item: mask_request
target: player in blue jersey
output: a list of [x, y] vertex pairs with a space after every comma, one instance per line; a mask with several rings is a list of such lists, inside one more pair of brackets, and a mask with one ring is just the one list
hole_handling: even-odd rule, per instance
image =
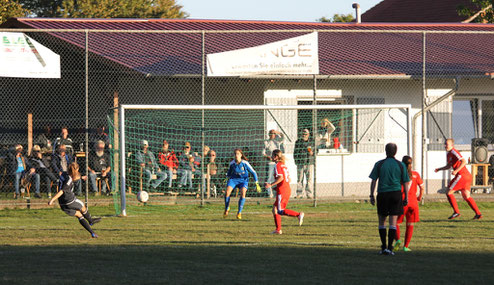
[[230, 209], [229, 205], [231, 192], [236, 188], [239, 188], [241, 192], [241, 196], [238, 203], [238, 208], [237, 219], [242, 219], [241, 213], [244, 206], [246, 193], [248, 185], [249, 177], [249, 173], [252, 175], [256, 183], [256, 188], [257, 192], [261, 192], [261, 188], [258, 182], [258, 178], [257, 174], [250, 164], [247, 160], [241, 149], [235, 149], [234, 152], [235, 158], [230, 162], [229, 167], [227, 174], [228, 181], [227, 184], [227, 188], [225, 198], [225, 205], [224, 218], [227, 217]]

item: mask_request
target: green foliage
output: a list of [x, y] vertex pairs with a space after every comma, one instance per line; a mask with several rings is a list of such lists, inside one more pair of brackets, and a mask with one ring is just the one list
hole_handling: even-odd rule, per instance
[[28, 10], [24, 8], [21, 4], [14, 0], [0, 0], [0, 24], [1, 24], [7, 20], [7, 19], [15, 17], [22, 17], [26, 16], [29, 12]]
[[185, 18], [189, 15], [182, 10], [183, 6], [177, 4], [175, 0], [82, 0], [78, 1], [68, 0], [63, 0], [61, 7], [61, 16], [68, 18]]
[[477, 8], [473, 9], [464, 5], [460, 5], [457, 7], [458, 15], [465, 16], [469, 18], [473, 16], [480, 11], [485, 9], [485, 10], [476, 17], [472, 22], [481, 23], [494, 23], [494, 14], [492, 6], [487, 9], [488, 6], [494, 4], [494, 0], [471, 0], [472, 5]]
[[[185, 18], [189, 15], [182, 10], [183, 6], [179, 5], [176, 0], [19, 0], [20, 4], [31, 12], [35, 17], [54, 17], [77, 18]], [[0, 0], [2, 1], [13, 2], [10, 0]]]
[[63, 0], [19, 0], [19, 4], [20, 2], [24, 8], [28, 9], [31, 13], [37, 17], [59, 17], [61, 16], [60, 12], [60, 8], [62, 4]]
[[323, 16], [323, 17], [316, 20], [319, 22], [334, 22], [332, 23], [341, 22], [351, 22], [355, 20], [354, 16], [351, 14], [334, 14], [332, 18], [327, 18]]

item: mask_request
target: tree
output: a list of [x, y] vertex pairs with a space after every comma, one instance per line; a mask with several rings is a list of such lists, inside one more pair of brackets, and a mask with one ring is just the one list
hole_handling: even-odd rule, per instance
[[31, 11], [32, 15], [39, 17], [54, 17], [77, 18], [185, 18], [189, 15], [182, 10], [183, 6], [177, 4], [175, 0], [82, 0], [18, 0], [23, 7]]
[[26, 16], [29, 12], [28, 10], [23, 8], [21, 4], [20, 4], [14, 0], [0, 0], [0, 24], [4, 23], [8, 18], [17, 17], [22, 17]]
[[[494, 0], [470, 0], [472, 5], [468, 7], [464, 5], [460, 5], [457, 7], [458, 15], [465, 16], [469, 18], [463, 22], [491, 23], [494, 23], [494, 17], [493, 8]], [[475, 9], [470, 8], [475, 6]]]
[[341, 14], [334, 14], [332, 18], [328, 18], [324, 17], [321, 18], [316, 20], [316, 21], [321, 22], [334, 22], [332, 23], [339, 22], [351, 22], [355, 20], [354, 16], [351, 14], [345, 14], [347, 15]]
[[61, 12], [61, 16], [67, 18], [184, 18], [188, 17], [188, 14], [182, 10], [183, 6], [177, 4], [175, 0], [78, 0], [63, 0], [60, 10]]
[[29, 10], [34, 16], [39, 17], [60, 17], [61, 15], [60, 10], [63, 0], [19, 0], [19, 3], [25, 8]]

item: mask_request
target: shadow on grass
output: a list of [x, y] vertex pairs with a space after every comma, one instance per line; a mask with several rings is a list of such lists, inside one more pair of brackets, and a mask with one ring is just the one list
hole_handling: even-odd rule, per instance
[[224, 283], [243, 284], [274, 283], [299, 284], [307, 283], [334, 284], [473, 284], [491, 284], [494, 279], [494, 252], [480, 253], [445, 251], [423, 251], [417, 250], [409, 253], [399, 252], [394, 256], [378, 256], [377, 250], [349, 248], [327, 244], [304, 245], [291, 243], [273, 245], [236, 242], [205, 242], [185, 241], [169, 243], [165, 245], [127, 246], [48, 246], [44, 247], [0, 246], [0, 283], [11, 284], [159, 284], [167, 283], [180, 284]]
[[[263, 243], [256, 242], [228, 241], [230, 242], [217, 241], [219, 242], [211, 241], [172, 241], [168, 243], [173, 245], [194, 246], [202, 245], [217, 246], [227, 246], [256, 247], [260, 247], [261, 245], [266, 246], [269, 242], [261, 242]], [[293, 247], [309, 245], [311, 246], [330, 247], [343, 247], [343, 245], [339, 244], [324, 243], [318, 242], [310, 243], [312, 242], [283, 242], [283, 248], [289, 247], [293, 246]], [[272, 244], [279, 246], [279, 243], [275, 242]]]

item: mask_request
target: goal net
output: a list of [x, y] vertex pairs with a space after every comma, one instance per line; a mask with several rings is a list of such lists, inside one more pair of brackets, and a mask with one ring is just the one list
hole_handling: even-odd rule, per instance
[[[266, 199], [275, 194], [275, 190], [264, 188], [265, 182], [273, 182], [275, 163], [270, 160], [272, 149], [281, 149], [284, 153], [291, 180], [292, 197], [302, 199], [321, 199], [327, 197], [359, 195], [367, 193], [368, 177], [374, 161], [383, 157], [384, 145], [389, 142], [398, 143], [400, 154], [408, 154], [410, 143], [410, 105], [308, 105], [286, 106], [251, 106], [239, 105], [217, 106], [190, 106], [122, 105], [109, 124], [113, 148], [112, 163], [116, 211], [125, 214], [125, 203], [137, 203], [135, 193], [144, 190], [151, 194], [148, 203], [176, 202], [196, 199], [200, 201], [222, 199], [226, 186], [227, 171], [234, 157], [234, 150], [240, 148], [257, 175], [262, 191], [257, 193], [252, 174], [248, 182], [247, 197], [251, 199]], [[233, 196], [238, 194], [234, 189]]]

